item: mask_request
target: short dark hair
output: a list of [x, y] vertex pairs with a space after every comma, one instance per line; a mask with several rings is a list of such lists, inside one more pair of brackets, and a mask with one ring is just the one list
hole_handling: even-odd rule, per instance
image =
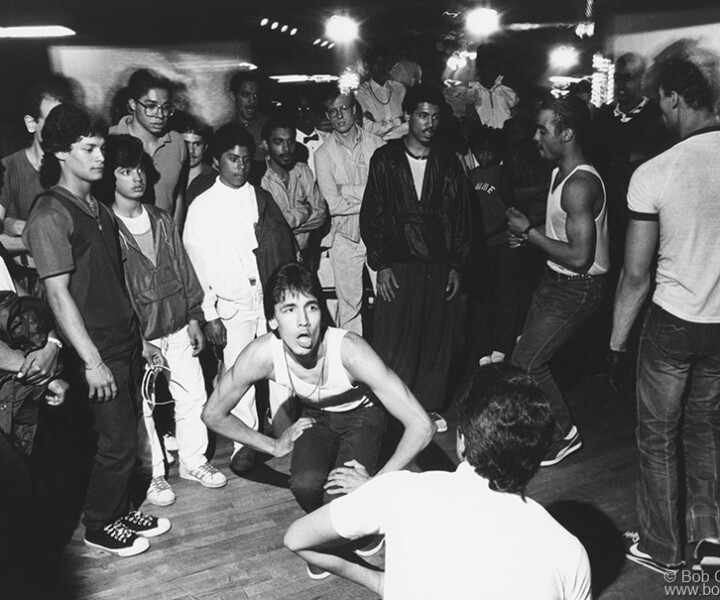
[[61, 171], [59, 162], [55, 156], [55, 152], [69, 152], [73, 144], [83, 137], [100, 136], [105, 136], [105, 127], [103, 123], [92, 120], [90, 115], [83, 107], [70, 103], [65, 103], [57, 106], [49, 113], [44, 125], [41, 145], [44, 152], [40, 173], [41, 183], [46, 188], [56, 184], [60, 177]]
[[268, 141], [273, 131], [277, 129], [288, 129], [292, 131], [295, 136], [296, 128], [293, 122], [289, 118], [283, 117], [279, 117], [270, 119], [264, 123], [261, 132], [261, 136], [263, 140]]
[[163, 89], [167, 91], [168, 95], [172, 95], [173, 89], [173, 83], [168, 79], [160, 76], [147, 69], [139, 69], [132, 73], [128, 81], [128, 86], [127, 86], [129, 97], [137, 101], [151, 89]]
[[557, 129], [561, 131], [569, 129], [573, 131], [580, 145], [584, 148], [589, 140], [591, 125], [591, 116], [589, 108], [585, 102], [576, 96], [572, 95], [567, 95], [562, 97], [556, 98], [550, 94], [546, 94], [538, 103], [538, 111], [543, 110], [551, 110], [554, 114], [554, 122]]
[[555, 422], [551, 408], [543, 392], [535, 381], [516, 367], [505, 364], [494, 364], [480, 368], [473, 377], [460, 406], [458, 430], [464, 436], [465, 446], [464, 457], [480, 476], [488, 479], [490, 488], [496, 491], [523, 495], [528, 483], [536, 472], [550, 444]]
[[258, 84], [258, 86], [262, 86], [265, 80], [264, 76], [256, 70], [239, 70], [231, 78], [229, 84], [229, 91], [233, 94], [237, 94], [242, 84], [246, 82], [252, 82]]
[[706, 76], [696, 63], [688, 58], [675, 56], [660, 62], [657, 68], [658, 72], [658, 83], [667, 97], [673, 91], [683, 98], [688, 107], [695, 110], [712, 110], [715, 102], [714, 93], [711, 85]]
[[172, 118], [171, 129], [183, 134], [189, 133], [197, 135], [202, 138], [204, 143], [208, 144], [212, 135], [212, 128], [208, 125], [202, 122], [199, 118], [184, 111], [176, 111]]
[[278, 267], [270, 276], [265, 287], [264, 300], [265, 315], [268, 320], [275, 316], [275, 306], [283, 301], [288, 293], [302, 294], [316, 298], [320, 304], [323, 315], [325, 314], [322, 287], [315, 273], [303, 265], [296, 263], [288, 263]]
[[106, 137], [104, 150], [105, 160], [102, 179], [94, 188], [97, 198], [107, 204], [113, 203], [116, 181], [115, 172], [116, 168], [132, 168], [142, 165], [146, 173], [148, 190], [158, 180], [158, 174], [154, 167], [150, 156], [145, 152], [141, 140], [128, 134], [113, 134]]
[[349, 97], [352, 102], [355, 98], [353, 92], [350, 90], [344, 90], [337, 86], [332, 86], [322, 95], [321, 100], [322, 107], [326, 111], [331, 103], [335, 101], [340, 95], [345, 95]]
[[252, 135], [243, 127], [236, 123], [229, 123], [220, 127], [213, 135], [209, 148], [211, 156], [215, 159], [220, 160], [222, 154], [238, 146], [246, 148], [251, 156], [255, 156], [256, 145]]
[[444, 110], [446, 106], [446, 101], [440, 90], [430, 85], [421, 83], [408, 89], [402, 103], [402, 108], [405, 113], [412, 114], [420, 103], [426, 103], [435, 105]]
[[40, 118], [40, 105], [45, 98], [49, 98], [54, 99], [60, 102], [73, 102], [74, 96], [71, 84], [67, 78], [58, 75], [54, 75], [36, 83], [30, 86], [26, 92], [23, 104], [23, 114], [30, 116], [36, 120]]

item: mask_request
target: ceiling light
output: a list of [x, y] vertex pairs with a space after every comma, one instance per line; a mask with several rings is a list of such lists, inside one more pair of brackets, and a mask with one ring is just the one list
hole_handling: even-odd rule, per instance
[[313, 45], [318, 45], [320, 44], [322, 40], [319, 38], [318, 38], [314, 40]]
[[323, 48], [327, 47], [329, 43], [327, 40], [325, 40], [321, 42], [320, 46]]
[[560, 69], [567, 69], [571, 68], [577, 64], [579, 60], [579, 53], [577, 49], [572, 46], [561, 46], [552, 50], [549, 57], [551, 65], [555, 68]]
[[335, 43], [330, 43], [327, 47], [327, 49], [331, 49], [335, 47]]
[[487, 8], [477, 8], [470, 11], [466, 14], [465, 22], [466, 28], [471, 35], [478, 37], [486, 37], [496, 32], [500, 28], [499, 17], [497, 11]]
[[267, 18], [263, 18], [260, 22], [260, 26], [264, 27], [265, 26], [269, 23], [269, 19]]
[[63, 26], [49, 25], [47, 26], [28, 26], [6, 27], [0, 27], [0, 38], [36, 38], [59, 37], [65, 37], [77, 35], [75, 31]]
[[459, 70], [467, 65], [467, 59], [459, 53], [455, 51], [447, 60], [447, 66], [452, 72]]
[[288, 29], [289, 28], [288, 25], [283, 25], [281, 28], [281, 33], [285, 33]]
[[290, 36], [293, 36], [297, 34], [298, 30], [297, 26], [290, 31]]
[[337, 43], [348, 43], [354, 41], [358, 36], [358, 23], [347, 17], [338, 15], [334, 15], [326, 22], [326, 36]]
[[325, 83], [337, 81], [338, 77], [334, 75], [325, 74], [303, 75], [297, 74], [299, 75], [280, 75], [270, 76], [270, 78], [280, 83], [299, 83], [306, 82]]
[[278, 28], [279, 24], [277, 21], [276, 21], [272, 23], [270, 27], [272, 31]]

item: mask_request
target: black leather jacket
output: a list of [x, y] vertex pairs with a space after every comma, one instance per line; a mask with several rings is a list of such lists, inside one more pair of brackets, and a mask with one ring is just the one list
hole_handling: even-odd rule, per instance
[[117, 218], [121, 242], [125, 256], [125, 275], [129, 293], [140, 322], [143, 336], [148, 341], [164, 337], [181, 329], [192, 319], [204, 324], [202, 307], [203, 291], [193, 267], [188, 257], [172, 218], [168, 213], [152, 205], [144, 205], [149, 215], [156, 251], [155, 265], [143, 254], [133, 236], [127, 229], [121, 219]]
[[392, 140], [376, 151], [370, 162], [369, 177], [363, 199], [360, 215], [361, 236], [367, 247], [368, 263], [374, 271], [389, 267], [396, 263], [421, 262], [446, 262], [458, 271], [462, 269], [469, 254], [472, 230], [470, 210], [471, 186], [457, 157], [449, 150], [433, 148], [428, 157], [421, 198], [418, 200], [403, 140]]

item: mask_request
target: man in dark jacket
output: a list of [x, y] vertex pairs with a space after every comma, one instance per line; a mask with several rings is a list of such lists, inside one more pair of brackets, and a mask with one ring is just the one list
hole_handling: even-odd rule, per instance
[[[112, 193], [105, 201], [112, 201], [112, 208], [118, 220], [120, 239], [125, 251], [125, 277], [135, 310], [140, 322], [143, 339], [143, 355], [149, 366], [157, 371], [165, 366], [170, 393], [174, 401], [180, 477], [210, 488], [223, 487], [228, 482], [224, 475], [208, 463], [204, 454], [208, 444], [207, 431], [200, 418], [207, 398], [198, 355], [204, 349], [205, 341], [201, 328], [203, 321], [202, 304], [203, 292], [171, 216], [161, 208], [141, 203], [148, 185], [147, 170], [152, 170], [152, 164], [139, 139], [123, 134], [108, 136], [105, 148], [105, 167], [103, 179]], [[146, 401], [143, 406], [144, 419], [150, 441], [152, 478], [147, 495], [148, 502], [162, 506], [175, 502], [175, 494], [165, 478], [164, 458], [153, 420], [153, 407]]]
[[[279, 208], [269, 193], [248, 183], [248, 177], [255, 151], [254, 141], [247, 131], [237, 124], [227, 124], [215, 133], [211, 146], [214, 166], [219, 175], [213, 186], [195, 199], [188, 212], [184, 233], [184, 243], [204, 292], [202, 307], [207, 324], [205, 331], [208, 341], [223, 348], [223, 370], [230, 369], [240, 353], [255, 337], [267, 331], [262, 302], [263, 288], [270, 274], [277, 266], [297, 259], [297, 249], [292, 232]], [[258, 422], [254, 390], [250, 390], [232, 413], [256, 431]], [[231, 463], [232, 472], [243, 473], [254, 465], [254, 450], [236, 443]], [[274, 400], [271, 388], [271, 409]]]
[[439, 431], [445, 431], [448, 425], [437, 412], [443, 405], [451, 352], [450, 303], [460, 290], [460, 272], [469, 252], [471, 233], [470, 205], [471, 187], [455, 154], [433, 141], [445, 104], [442, 94], [434, 88], [421, 84], [410, 88], [402, 104], [410, 131], [401, 139], [391, 141], [373, 155], [360, 215], [361, 235], [367, 247], [369, 267], [377, 271], [377, 301], [375, 313], [373, 346], [387, 365], [401, 377], [435, 421]]

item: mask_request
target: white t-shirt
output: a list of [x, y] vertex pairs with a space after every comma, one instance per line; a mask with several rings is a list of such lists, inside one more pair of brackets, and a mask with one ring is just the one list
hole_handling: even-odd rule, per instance
[[659, 221], [659, 256], [653, 301], [662, 308], [684, 320], [701, 323], [720, 323], [720, 246], [718, 239], [720, 228], [720, 128], [712, 128], [692, 135], [660, 155], [640, 166], [631, 179], [628, 195], [628, 204], [632, 219], [655, 218]]
[[[329, 504], [331, 522], [336, 532], [344, 538], [353, 539], [369, 534], [381, 533], [386, 536], [385, 580], [385, 600], [491, 599], [496, 600], [587, 600], [591, 598], [589, 561], [581, 543], [560, 525], [537, 503], [514, 494], [494, 492], [467, 462], [462, 462], [455, 472], [395, 472], [376, 477], [350, 494]], [[444, 515], [440, 522], [432, 520], [429, 515]]]
[[406, 154], [409, 164], [418, 200], [419, 202], [422, 197], [422, 192], [424, 180], [424, 176], [427, 164], [427, 158], [417, 159], [413, 157], [406, 152]]
[[141, 214], [136, 217], [127, 217], [115, 212], [115, 215], [122, 221], [134, 238], [142, 253], [154, 264], [156, 260], [154, 245], [154, 241], [152, 233], [150, 219], [146, 209], [141, 205]]

